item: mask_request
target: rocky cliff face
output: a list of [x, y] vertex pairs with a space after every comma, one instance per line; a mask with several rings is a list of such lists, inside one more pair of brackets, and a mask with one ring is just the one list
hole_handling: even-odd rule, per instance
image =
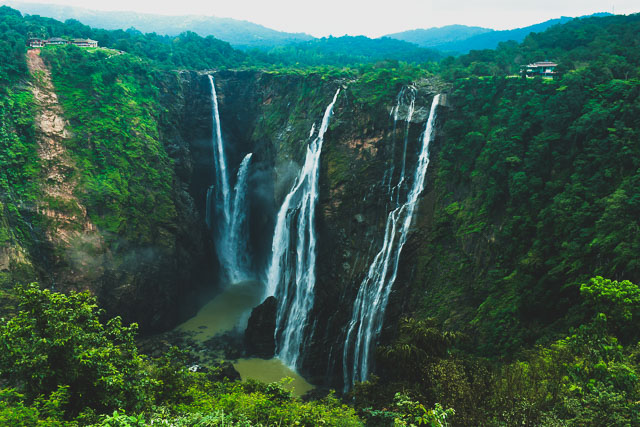
[[[253, 193], [252, 237], [264, 255], [270, 250], [273, 219], [282, 200], [299, 170], [311, 126], [321, 118], [323, 111], [338, 87], [342, 87], [325, 140], [321, 160], [320, 197], [317, 215], [318, 255], [315, 303], [306, 334], [311, 337], [302, 363], [302, 371], [314, 382], [339, 386], [342, 373], [342, 346], [357, 290], [373, 258], [382, 245], [382, 234], [389, 209], [389, 175], [393, 167], [400, 169], [404, 139], [404, 124], [402, 114], [395, 128], [391, 112], [402, 85], [394, 88], [382, 102], [373, 105], [362, 102], [350, 86], [352, 82], [343, 79], [325, 80], [318, 76], [275, 75], [251, 72], [220, 72], [215, 75], [219, 98], [221, 120], [226, 141], [232, 143], [241, 152], [253, 151], [262, 175], [260, 190]], [[434, 90], [425, 80], [417, 87], [416, 110], [409, 127], [406, 165], [414, 165]], [[392, 308], [388, 324], [393, 325], [407, 305], [401, 304]], [[413, 236], [407, 246], [411, 252], [420, 242], [421, 236]], [[400, 290], [412, 271], [402, 271], [402, 280], [396, 282]], [[429, 205], [420, 210], [424, 217], [429, 217]], [[266, 259], [263, 255], [260, 259], [263, 269]]]
[[[22, 215], [31, 218], [28, 236], [12, 236], [15, 226], [0, 204], [1, 230], [9, 235], [0, 242], [0, 278], [5, 288], [17, 283], [36, 281], [60, 291], [87, 290], [97, 295], [102, 306], [112, 315], [122, 315], [125, 322], [138, 322], [143, 332], [167, 329], [198, 308], [192, 294], [201, 286], [214, 286], [215, 268], [210, 244], [200, 210], [192, 193], [198, 182], [198, 150], [211, 133], [211, 125], [206, 113], [208, 106], [198, 105], [199, 101], [205, 102], [196, 78], [188, 74], [160, 73], [156, 75], [158, 90], [155, 108], [163, 113], [154, 116], [158, 146], [171, 158], [170, 176], [161, 178], [170, 184], [166, 190], [153, 189], [169, 199], [175, 213], [171, 222], [153, 225], [145, 242], [108, 232], [91, 221], [102, 213], [87, 208], [87, 201], [95, 196], [83, 186], [83, 170], [93, 166], [78, 148], [57, 89], [52, 81], [52, 72], [36, 51], [32, 50], [27, 57], [32, 79], [30, 87], [35, 103], [35, 129], [37, 155], [41, 170], [35, 206], [24, 203]], [[160, 154], [136, 154], [138, 162], [147, 162]], [[134, 137], [143, 133], [131, 124]], [[114, 169], [126, 179], [127, 171]], [[128, 214], [124, 209], [120, 215], [125, 222]], [[131, 206], [138, 209], [149, 209], [142, 206]], [[80, 142], [91, 144], [90, 138]], [[100, 125], [96, 116], [96, 128]]]
[[211, 124], [206, 94], [207, 89], [196, 73], [164, 73], [158, 76], [159, 102], [165, 112], [158, 119], [159, 140], [171, 159], [174, 174], [170, 192], [176, 211], [175, 222], [163, 226], [158, 244], [141, 246], [134, 242], [117, 242], [118, 248], [111, 248], [113, 255], [107, 264], [102, 287], [99, 293], [100, 301], [110, 313], [122, 314], [125, 320], [140, 322], [143, 331], [167, 330], [194, 313], [200, 303], [197, 295], [204, 289], [216, 287], [217, 268], [212, 245], [204, 221], [204, 198], [200, 196], [202, 192], [201, 183], [206, 181], [203, 177], [209, 173], [208, 164]]
[[[310, 336], [301, 369], [314, 382], [340, 386], [342, 343], [356, 293], [373, 257], [380, 248], [385, 222], [389, 209], [389, 180], [392, 169], [399, 170], [403, 150], [404, 128], [402, 112], [395, 128], [391, 112], [403, 83], [393, 86], [375, 102], [362, 100], [362, 83], [344, 78], [328, 78], [319, 74], [304, 75], [247, 71], [221, 71], [215, 73], [222, 128], [229, 163], [236, 169], [245, 153], [253, 152], [249, 189], [250, 211], [250, 238], [255, 272], [265, 271], [270, 254], [275, 218], [278, 209], [300, 169], [312, 125], [319, 122], [326, 107], [338, 87], [342, 88], [325, 140], [321, 160], [320, 197], [317, 215], [318, 255], [315, 303], [305, 335]], [[87, 289], [98, 295], [101, 303], [111, 315], [121, 314], [126, 322], [137, 321], [145, 331], [167, 329], [197, 307], [190, 297], [199, 286], [214, 287], [218, 270], [210, 237], [203, 220], [207, 188], [212, 182], [212, 139], [211, 88], [206, 72], [155, 73], [153, 84], [158, 88], [157, 103], [160, 113], [155, 116], [159, 142], [171, 160], [170, 195], [176, 214], [172, 223], [158, 225], [155, 235], [145, 243], [115, 237], [94, 226], [70, 227], [77, 239], [67, 239], [53, 227], [44, 227], [51, 237], [40, 252], [4, 249], [0, 254], [0, 266], [6, 270], [13, 259], [33, 259], [39, 273], [33, 278], [61, 290]], [[408, 130], [407, 165], [414, 165], [434, 90], [427, 80], [417, 85], [416, 110]], [[412, 277], [413, 269], [403, 269], [392, 299], [403, 293], [405, 281]], [[45, 115], [54, 111], [64, 122], [66, 113], [58, 107], [42, 103], [40, 111]], [[407, 307], [403, 304], [394, 304], [388, 315], [390, 326]], [[86, 194], [74, 189], [71, 181], [68, 194], [81, 207]], [[412, 236], [406, 250], [410, 256], [420, 244], [420, 236]], [[429, 205], [419, 211], [428, 223]], [[88, 212], [79, 223], [89, 224], [92, 212]], [[44, 193], [53, 193], [56, 187], [44, 188]], [[63, 148], [65, 136], [61, 133], [59, 141]], [[70, 170], [77, 167], [69, 160]], [[54, 210], [49, 216], [57, 219]]]

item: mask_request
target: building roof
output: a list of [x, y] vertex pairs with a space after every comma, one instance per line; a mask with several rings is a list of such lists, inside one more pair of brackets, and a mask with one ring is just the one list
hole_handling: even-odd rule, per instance
[[58, 42], [60, 41], [65, 42], [68, 40], [58, 37], [53, 37], [49, 39], [48, 38], [48, 42]]
[[537, 62], [530, 64], [528, 64], [527, 67], [554, 67], [558, 65], [557, 63], [546, 61], [539, 61], [541, 62]]
[[82, 42], [89, 43], [97, 43], [97, 41], [90, 39], [85, 39], [77, 38], [72, 40], [74, 41], [72, 42], [77, 43], [84, 43]]

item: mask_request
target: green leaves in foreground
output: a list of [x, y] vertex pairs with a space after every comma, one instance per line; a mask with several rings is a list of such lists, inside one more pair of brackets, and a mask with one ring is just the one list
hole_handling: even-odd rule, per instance
[[98, 318], [103, 312], [97, 308], [95, 298], [87, 292], [66, 295], [41, 289], [35, 284], [16, 289], [20, 299], [20, 313], [0, 326], [0, 371], [10, 384], [19, 387], [29, 401], [49, 396], [61, 387], [65, 388], [68, 401], [64, 405], [65, 412], [71, 416], [88, 409], [100, 412], [123, 408], [134, 410], [142, 409], [149, 391], [150, 381], [140, 368], [142, 360], [137, 351], [134, 340], [137, 325], [123, 326], [119, 317], [102, 324]]
[[208, 374], [189, 372], [185, 353], [173, 349], [161, 358], [149, 360], [139, 355], [135, 343], [136, 325], [123, 326], [118, 316], [104, 323], [99, 320], [104, 312], [97, 307], [95, 298], [86, 292], [63, 294], [40, 288], [35, 284], [16, 288], [20, 311], [14, 318], [0, 320], [0, 380], [5, 380], [9, 388], [0, 388], [0, 425], [23, 426], [45, 425], [50, 426], [65, 425], [144, 426], [152, 424], [183, 426], [315, 425], [357, 426], [362, 424], [354, 412], [331, 394], [320, 401], [302, 402], [296, 398], [279, 383], [239, 382], [220, 381], [215, 368], [210, 369]]

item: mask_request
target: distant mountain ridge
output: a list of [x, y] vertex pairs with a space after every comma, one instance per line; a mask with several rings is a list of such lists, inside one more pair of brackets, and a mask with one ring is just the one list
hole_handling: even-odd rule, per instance
[[495, 31], [494, 29], [479, 27], [474, 27], [456, 24], [426, 29], [416, 29], [390, 34], [384, 36], [391, 38], [417, 44], [418, 46], [432, 48], [443, 44], [467, 39], [474, 36]]
[[314, 40], [312, 36], [302, 33], [290, 33], [277, 31], [251, 22], [219, 17], [190, 15], [182, 16], [169, 16], [134, 12], [106, 11], [97, 11], [84, 8], [51, 4], [26, 3], [10, 0], [0, 2], [20, 11], [25, 14], [45, 16], [60, 20], [74, 19], [94, 28], [101, 28], [109, 30], [134, 28], [144, 33], [156, 33], [174, 36], [187, 31], [195, 32], [203, 37], [210, 35], [227, 42], [237, 48], [243, 49], [256, 48], [270, 48], [275, 46]]
[[[445, 52], [460, 54], [473, 50], [492, 49], [496, 48], [500, 42], [511, 41], [522, 42], [526, 36], [534, 32], [541, 32], [555, 25], [566, 23], [577, 18], [567, 17], [562, 17], [525, 27], [500, 31], [479, 27], [470, 27], [462, 25], [455, 25], [429, 29], [405, 31], [400, 33], [390, 34], [386, 36], [400, 40], [409, 41], [423, 47], [427, 47]], [[596, 13], [579, 18], [612, 16], [610, 13]]]
[[[219, 17], [193, 15], [171, 16], [121, 11], [97, 11], [78, 7], [50, 4], [29, 3], [13, 0], [0, 0], [0, 4], [5, 4], [18, 10], [25, 14], [45, 16], [60, 20], [74, 19], [92, 27], [113, 30], [119, 29], [174, 36], [187, 32], [193, 32], [203, 37], [211, 35], [220, 40], [230, 43], [234, 48], [246, 50], [256, 48], [267, 51], [274, 51], [286, 46], [297, 46], [289, 50], [311, 49], [322, 55], [330, 55], [334, 60], [349, 53], [344, 51], [344, 47], [349, 45], [366, 51], [349, 52], [369, 59], [379, 56], [370, 51], [378, 48], [390, 58], [405, 60], [412, 49], [407, 45], [398, 45], [399, 52], [392, 53], [390, 39], [416, 45], [415, 58], [432, 60], [443, 55], [434, 55], [434, 50], [447, 54], [463, 54], [472, 50], [493, 49], [501, 42], [512, 40], [521, 43], [526, 36], [534, 32], [541, 32], [555, 25], [568, 22], [576, 18], [563, 17], [521, 28], [497, 31], [489, 28], [460, 25], [451, 25], [435, 28], [411, 30], [390, 34], [374, 40], [384, 40], [379, 42], [366, 43], [360, 39], [331, 38], [323, 41], [305, 33], [290, 33], [277, 31], [251, 22]], [[595, 17], [610, 16], [610, 13], [598, 13], [584, 17]], [[432, 52], [423, 52], [424, 47]]]

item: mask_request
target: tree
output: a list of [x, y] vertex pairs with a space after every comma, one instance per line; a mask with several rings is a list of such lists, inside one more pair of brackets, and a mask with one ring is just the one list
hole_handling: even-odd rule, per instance
[[29, 401], [51, 395], [61, 387], [67, 387], [68, 399], [65, 409], [67, 416], [72, 416], [87, 408], [101, 412], [112, 411], [116, 409], [140, 410], [151, 391], [152, 382], [142, 369], [142, 358], [137, 352], [134, 339], [138, 325], [122, 326], [119, 316], [102, 324], [98, 318], [103, 312], [97, 308], [96, 299], [87, 292], [64, 294], [40, 289], [35, 283], [25, 287], [16, 287], [21, 311], [13, 318], [2, 322], [0, 326], [0, 373], [10, 384], [24, 394]]
[[595, 308], [597, 312], [606, 315], [609, 327], [615, 335], [624, 340], [630, 340], [637, 339], [638, 335], [638, 323], [640, 312], [640, 288], [628, 280], [616, 281], [604, 278], [600, 276], [591, 279], [589, 283], [583, 284], [580, 289], [581, 293]]

